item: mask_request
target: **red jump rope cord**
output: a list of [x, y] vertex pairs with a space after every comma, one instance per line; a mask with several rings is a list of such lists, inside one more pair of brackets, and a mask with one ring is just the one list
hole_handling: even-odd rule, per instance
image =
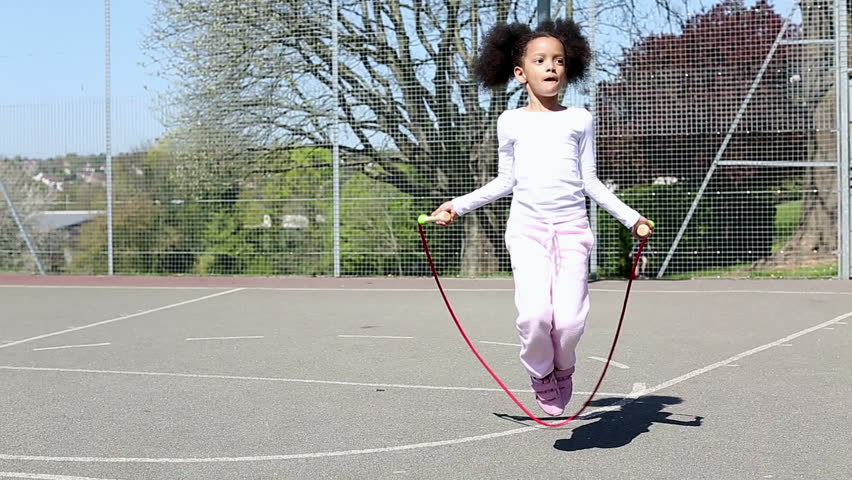
[[642, 239], [632, 265], [620, 317], [608, 356], [602, 372], [591, 394], [582, 407], [575, 413], [569, 417], [558, 422], [549, 423], [540, 419], [524, 406], [496, 374], [478, 352], [465, 332], [452, 308], [445, 292], [442, 286], [430, 252], [422, 225], [418, 225], [421, 240], [428, 262], [436, 283], [446, 306], [455, 324], [468, 346], [483, 366], [505, 392], [523, 412], [538, 424], [548, 427], [559, 427], [565, 425], [579, 417], [590, 404], [598, 391], [602, 383], [615, 350], [619, 337], [624, 319], [632, 283], [635, 276], [637, 264], [648, 238]]

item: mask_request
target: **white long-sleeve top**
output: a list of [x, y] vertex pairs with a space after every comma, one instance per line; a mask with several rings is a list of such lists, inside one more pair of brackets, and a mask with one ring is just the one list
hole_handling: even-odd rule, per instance
[[595, 129], [593, 117], [586, 109], [570, 107], [564, 110], [553, 112], [537, 112], [520, 108], [503, 112], [497, 120], [498, 150], [498, 174], [496, 178], [473, 192], [451, 200], [456, 213], [462, 215], [509, 194], [513, 194], [510, 217], [518, 215], [531, 219], [551, 223], [576, 220], [586, 216], [585, 194], [590, 197], [630, 230], [640, 218], [639, 213], [625, 204], [597, 178], [595, 159]]

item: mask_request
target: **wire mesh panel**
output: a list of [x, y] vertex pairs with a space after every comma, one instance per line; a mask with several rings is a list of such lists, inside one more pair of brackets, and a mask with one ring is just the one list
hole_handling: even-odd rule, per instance
[[[649, 274], [675, 276], [831, 276], [836, 274], [837, 246], [836, 128], [835, 123], [833, 13], [832, 2], [816, 2], [781, 13], [765, 2], [750, 7], [737, 2], [725, 2], [688, 18], [678, 32], [646, 36], [627, 50], [614, 75], [600, 84], [598, 91], [601, 172], [617, 187], [620, 196], [660, 223], [649, 248]], [[631, 239], [605, 221], [600, 236], [603, 275], [623, 275], [631, 252]]]
[[[140, 247], [117, 249], [117, 254], [184, 257], [168, 273], [234, 274], [419, 275], [428, 273], [413, 222], [419, 212], [430, 211], [443, 201], [467, 192], [490, 179], [496, 167], [495, 119], [511, 101], [517, 102], [518, 86], [489, 98], [472, 81], [469, 69], [484, 31], [498, 19], [530, 23], [535, 8], [520, 1], [481, 5], [474, 2], [393, 2], [340, 0], [320, 2], [159, 2], [154, 32], [149, 39], [166, 71], [180, 72], [176, 99], [182, 111], [173, 144], [157, 152], [159, 160], [144, 170], [161, 192], [155, 210], [166, 222], [179, 215], [171, 245], [151, 245], [147, 227], [127, 237], [139, 239]], [[501, 235], [508, 204], [503, 202], [467, 216], [461, 227], [435, 233], [432, 239], [437, 259], [446, 273], [481, 275], [506, 271]], [[163, 192], [163, 186], [181, 180], [183, 190]], [[127, 200], [128, 212], [139, 212], [132, 200]], [[163, 260], [148, 263], [161, 272]], [[219, 159], [198, 157], [199, 149]]]
[[332, 89], [328, 81], [332, 54], [329, 6], [314, 2], [218, 1], [192, 2], [158, 1], [146, 47], [164, 75], [172, 75], [175, 84], [170, 101], [175, 113], [168, 135], [141, 157], [126, 159], [116, 170], [125, 172], [116, 179], [116, 224], [127, 226], [116, 246], [117, 273], [228, 275], [327, 274], [332, 272], [331, 243], [331, 144], [328, 133], [333, 126]]
[[[42, 106], [0, 105], [0, 174], [27, 222], [19, 229], [5, 203], [0, 210], [0, 268], [6, 271], [36, 271], [24, 237], [28, 231], [49, 273], [103, 274], [109, 271], [103, 131], [108, 120], [114, 136], [137, 136], [139, 143], [112, 153], [114, 273], [122, 275], [429, 275], [413, 219], [491, 180], [496, 173], [496, 119], [505, 110], [527, 104], [518, 82], [488, 93], [475, 84], [470, 70], [485, 34], [497, 21], [536, 23], [536, 1], [245, 0], [157, 0], [141, 46], [151, 72], [169, 80], [154, 107], [119, 97], [113, 102], [112, 119], [103, 118], [104, 102], [49, 102]], [[618, 196], [659, 224], [648, 248], [647, 276], [835, 276], [838, 256], [838, 145], [834, 1], [807, 0], [800, 4], [727, 1], [704, 6], [667, 2], [584, 1], [551, 1], [553, 17], [573, 16], [595, 40], [595, 70], [588, 83], [567, 90], [561, 103], [589, 108], [596, 116], [598, 175]], [[453, 228], [428, 230], [431, 245], [440, 273], [465, 276], [509, 275], [510, 267], [502, 239], [510, 200], [504, 199], [465, 215]], [[624, 277], [636, 242], [609, 214], [596, 210], [597, 245], [592, 268], [602, 278]], [[44, 152], [37, 147], [58, 133], [68, 144]], [[112, 32], [123, 30], [120, 22], [113, 21]], [[40, 133], [23, 132], [37, 123]]]
[[[4, 182], [11, 202], [0, 200], [0, 247], [3, 259], [0, 263], [2, 271], [38, 272], [38, 262], [47, 274], [73, 272], [71, 265], [76, 258], [77, 246], [89, 240], [80, 234], [82, 225], [103, 216], [105, 208], [104, 156], [100, 154], [79, 154], [74, 152], [102, 151], [104, 140], [104, 104], [102, 100], [82, 99], [52, 103], [33, 103], [0, 106], [0, 121], [3, 139], [0, 145], [0, 181]], [[29, 252], [26, 243], [28, 236], [34, 246], [35, 255]], [[20, 226], [14, 220], [15, 211], [19, 215]], [[105, 255], [97, 261], [105, 265]]]

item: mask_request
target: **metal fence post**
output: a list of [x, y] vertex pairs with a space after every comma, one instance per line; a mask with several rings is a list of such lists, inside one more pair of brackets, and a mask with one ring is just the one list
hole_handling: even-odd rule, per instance
[[[590, 255], [589, 266], [591, 279], [597, 279], [598, 273], [598, 246], [599, 242], [598, 229], [598, 210], [597, 205], [594, 200], [590, 200], [590, 227], [595, 239]], [[590, 82], [588, 83], [590, 111], [594, 119], [596, 118], [597, 108], [597, 83], [595, 54], [591, 58], [589, 67], [590, 77]], [[589, 41], [592, 52], [596, 51], [596, 38], [595, 34], [596, 30], [596, 0], [589, 0]]]
[[550, 19], [551, 1], [549, 0], [538, 0], [537, 5], [537, 19], [539, 24], [540, 24]]
[[339, 65], [338, 22], [339, 9], [338, 0], [332, 0], [332, 23], [331, 27], [332, 41], [332, 83], [333, 97], [332, 101], [333, 117], [331, 135], [332, 144], [333, 190], [333, 277], [339, 277], [341, 273], [340, 226], [340, 170], [339, 133]]
[[105, 0], [105, 155], [106, 157], [105, 161], [107, 216], [107, 231], [108, 275], [112, 276], [114, 274], [113, 241], [113, 187], [112, 183], [111, 124], [111, 49], [110, 41], [111, 39], [110, 24], [110, 0]]
[[852, 278], [852, 262], [850, 258], [852, 254], [852, 212], [850, 212], [850, 203], [852, 195], [852, 187], [850, 187], [850, 138], [849, 133], [850, 125], [849, 104], [852, 85], [849, 81], [848, 40], [848, 21], [847, 0], [837, 0], [835, 4], [835, 20], [836, 96], [838, 155], [838, 244], [839, 248], [838, 265], [838, 277], [844, 279]]

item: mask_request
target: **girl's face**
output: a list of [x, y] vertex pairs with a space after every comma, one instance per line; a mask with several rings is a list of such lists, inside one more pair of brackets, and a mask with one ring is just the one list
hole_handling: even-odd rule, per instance
[[522, 61], [523, 67], [516, 66], [514, 70], [515, 78], [521, 83], [526, 85], [529, 90], [539, 98], [545, 98], [557, 96], [566, 83], [565, 54], [562, 42], [552, 37], [538, 37], [528, 42]]

